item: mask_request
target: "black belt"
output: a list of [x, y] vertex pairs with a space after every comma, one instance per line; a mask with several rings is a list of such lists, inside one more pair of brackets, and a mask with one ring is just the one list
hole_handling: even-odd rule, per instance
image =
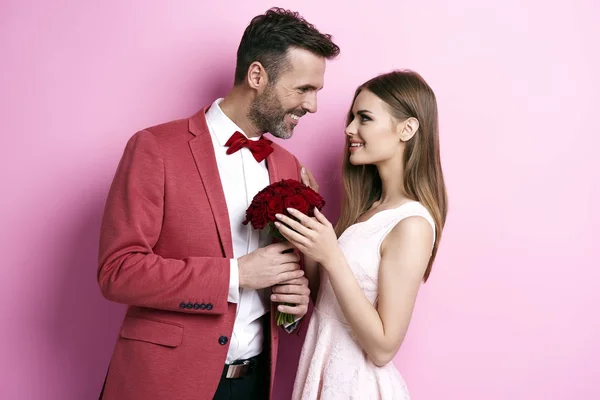
[[260, 355], [244, 360], [237, 360], [230, 364], [225, 364], [224, 369], [222, 374], [222, 378], [231, 379], [235, 379], [240, 378], [251, 375], [252, 373], [256, 371], [258, 365], [261, 357], [261, 355]]

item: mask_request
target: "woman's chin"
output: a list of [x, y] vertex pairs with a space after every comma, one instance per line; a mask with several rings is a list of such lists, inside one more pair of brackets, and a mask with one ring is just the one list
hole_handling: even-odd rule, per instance
[[361, 157], [357, 157], [357, 155], [355, 154], [350, 154], [349, 159], [349, 161], [352, 165], [357, 166], [364, 165], [365, 163], [365, 162], [361, 160]]

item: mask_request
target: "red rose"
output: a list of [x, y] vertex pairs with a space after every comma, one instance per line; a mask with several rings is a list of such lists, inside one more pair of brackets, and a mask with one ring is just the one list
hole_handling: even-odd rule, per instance
[[272, 190], [273, 194], [284, 195], [289, 195], [293, 193], [293, 188], [286, 184], [281, 184], [283, 185], [278, 185], [273, 187]]
[[284, 199], [280, 196], [273, 196], [267, 200], [266, 204], [267, 214], [267, 219], [271, 222], [276, 221], [275, 214], [284, 212]]
[[246, 217], [244, 221], [242, 223], [243, 225], [247, 225], [251, 220], [253, 207], [251, 204], [246, 211]]
[[308, 203], [302, 195], [297, 194], [292, 196], [285, 198], [285, 204], [286, 208], [293, 208], [305, 214], [308, 214], [309, 209], [309, 205]]
[[243, 220], [243, 225], [247, 225], [250, 222], [254, 229], [263, 229], [266, 225], [268, 221], [266, 219], [266, 207], [264, 203], [257, 203], [251, 205], [246, 211], [246, 217], [244, 221]]
[[307, 188], [301, 193], [310, 205], [311, 209], [315, 207], [319, 209], [319, 210], [323, 208], [325, 204], [324, 200], [318, 193], [313, 190], [309, 188]]
[[270, 196], [270, 190], [262, 190], [256, 195], [252, 201], [252, 204], [254, 204], [266, 201]]
[[254, 208], [251, 217], [251, 223], [254, 229], [262, 229], [266, 226], [268, 222], [266, 217], [267, 213], [266, 212], [266, 208], [264, 204], [262, 204], [259, 206]]
[[253, 199], [251, 204], [246, 211], [246, 218], [243, 222], [244, 225], [251, 223], [254, 229], [262, 229], [268, 224], [276, 221], [275, 214], [279, 213], [286, 214], [285, 208], [294, 208], [310, 216], [314, 216], [314, 208], [322, 209], [325, 204], [324, 199], [316, 192], [309, 187], [296, 180], [290, 179], [286, 179], [272, 184], [260, 191]]
[[290, 187], [297, 188], [302, 187], [305, 185], [299, 181], [290, 179], [285, 181]]

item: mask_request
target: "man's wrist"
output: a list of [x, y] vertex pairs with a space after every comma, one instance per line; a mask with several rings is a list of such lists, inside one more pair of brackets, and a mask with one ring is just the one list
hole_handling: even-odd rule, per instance
[[230, 278], [229, 283], [228, 302], [233, 303], [239, 303], [239, 297], [240, 297], [239, 293], [240, 283], [239, 264], [237, 259], [230, 259]]

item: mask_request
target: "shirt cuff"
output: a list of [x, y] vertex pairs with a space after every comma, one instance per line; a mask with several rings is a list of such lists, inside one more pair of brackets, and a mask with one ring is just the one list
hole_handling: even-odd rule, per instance
[[233, 303], [239, 303], [240, 294], [239, 291], [239, 268], [237, 259], [230, 259], [230, 276], [228, 298], [228, 302]]

